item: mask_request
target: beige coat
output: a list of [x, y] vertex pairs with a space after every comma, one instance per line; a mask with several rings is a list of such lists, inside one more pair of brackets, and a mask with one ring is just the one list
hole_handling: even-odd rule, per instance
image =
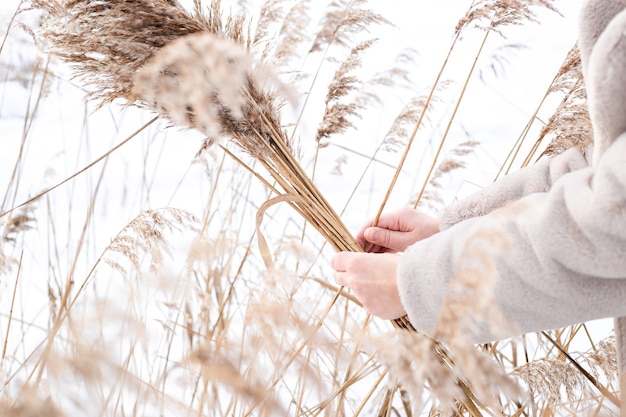
[[[587, 153], [574, 149], [513, 174], [441, 213], [441, 233], [407, 248], [400, 261], [398, 283], [403, 304], [413, 325], [426, 333], [433, 332], [450, 282], [480, 264], [485, 265], [484, 273], [494, 278], [493, 297], [500, 312], [521, 333], [551, 329], [599, 318], [625, 317], [614, 321], [623, 382], [626, 368], [626, 10], [626, 0], [585, 0], [581, 14], [579, 42], [594, 132], [595, 149]], [[489, 341], [496, 337], [485, 326], [473, 336], [475, 342]], [[481, 254], [480, 262], [470, 262], [477, 252]]]

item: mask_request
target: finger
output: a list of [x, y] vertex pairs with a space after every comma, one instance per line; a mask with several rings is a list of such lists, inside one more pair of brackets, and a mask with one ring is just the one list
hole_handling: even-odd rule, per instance
[[343, 271], [335, 271], [333, 276], [336, 283], [341, 286], [347, 286], [347, 273]]
[[330, 262], [331, 267], [336, 271], [345, 272], [346, 270], [347, 257], [349, 256], [349, 252], [345, 252], [341, 251], [334, 254], [331, 259]]
[[356, 238], [357, 242], [362, 249], [365, 249], [368, 243], [369, 242], [365, 239], [364, 234], [365, 230], [372, 226], [373, 219], [371, 219], [364, 223], [359, 230], [356, 235]]
[[366, 239], [373, 244], [392, 251], [403, 251], [411, 242], [407, 233], [403, 232], [398, 232], [378, 227], [372, 227], [367, 229], [364, 233]]
[[373, 243], [366, 240], [363, 248], [364, 252], [371, 253], [384, 253], [389, 251], [389, 249]]
[[371, 224], [371, 226], [375, 226], [386, 229], [393, 230], [402, 231], [406, 231], [403, 227], [403, 218], [408, 207], [402, 207], [393, 211], [382, 214], [376, 224]]

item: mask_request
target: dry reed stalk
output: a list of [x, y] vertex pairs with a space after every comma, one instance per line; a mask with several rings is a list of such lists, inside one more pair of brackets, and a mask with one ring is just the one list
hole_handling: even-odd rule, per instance
[[[464, 83], [455, 106], [447, 124], [434, 156], [430, 167], [426, 175], [422, 186], [415, 200], [414, 207], [415, 209], [420, 202], [432, 175], [449, 133], [451, 127], [461, 103], [465, 95], [466, 90], [474, 72], [478, 59], [481, 55], [488, 38], [490, 32], [487, 31], [475, 57]], [[382, 206], [379, 212], [382, 213]]]
[[367, 9], [361, 7], [368, 2], [365, 0], [339, 0], [332, 3], [325, 14], [321, 29], [317, 33], [309, 52], [328, 50], [327, 49], [330, 45], [349, 46], [352, 40], [352, 36], [362, 31], [373, 24], [389, 23], [384, 17]]
[[1, 55], [3, 51], [10, 33], [13, 26], [16, 21], [16, 18], [19, 13], [23, 10], [22, 8], [25, 2], [25, 0], [21, 0], [20, 2], [11, 16], [8, 23], [6, 27], [6, 30], [2, 38], [2, 42], [0, 44], [0, 53]]
[[502, 34], [502, 28], [506, 26], [514, 26], [522, 24], [526, 22], [538, 22], [536, 13], [532, 8], [544, 8], [552, 11], [558, 13], [557, 9], [554, 5], [554, 0], [474, 0], [464, 17], [459, 20], [455, 31], [459, 33], [469, 28], [473, 28], [486, 31], [492, 31]]
[[[413, 131], [383, 200], [372, 225], [376, 225], [385, 207], [398, 178], [426, 112], [430, 104], [434, 92], [438, 85], [452, 53], [463, 32], [469, 28], [476, 28], [486, 31], [486, 35], [474, 61], [474, 67], [480, 55], [488, 34], [493, 31], [500, 34], [503, 26], [518, 25], [526, 21], [536, 21], [536, 14], [532, 7], [543, 7], [558, 13], [551, 0], [478, 0], [473, 1], [466, 15], [460, 19], [455, 29], [455, 35], [447, 54], [433, 84], [431, 91], [420, 116], [414, 127]], [[436, 156], [415, 202], [414, 206], [417, 207], [436, 163]], [[465, 88], [473, 71], [473, 66], [455, 107], [455, 113], [464, 95]], [[445, 132], [437, 152], [439, 156], [447, 135]], [[453, 114], [450, 123], [455, 118]]]
[[[443, 205], [443, 198], [438, 194], [438, 190], [442, 188], [441, 180], [444, 176], [448, 176], [452, 173], [460, 169], [465, 168], [466, 165], [463, 158], [472, 153], [479, 142], [470, 140], [458, 145], [450, 151], [450, 156], [440, 162], [429, 179], [428, 187], [424, 192], [419, 204], [427, 203], [429, 207], [435, 210]], [[417, 207], [418, 204], [412, 199], [410, 203]]]
[[316, 140], [320, 146], [325, 146], [328, 144], [322, 141], [332, 135], [342, 134], [349, 128], [354, 127], [351, 118], [358, 117], [360, 112], [364, 107], [362, 104], [353, 102], [351, 103], [343, 103], [342, 100], [350, 93], [356, 90], [360, 85], [356, 76], [350, 73], [362, 65], [360, 55], [374, 44], [374, 40], [369, 40], [359, 44], [352, 49], [348, 57], [339, 67], [329, 85], [325, 103], [326, 107], [321, 124], [317, 131]]
[[[341, 0], [331, 2], [327, 7], [319, 30], [312, 41], [309, 53], [322, 52], [321, 57], [311, 83], [307, 90], [309, 92], [313, 91], [316, 86], [321, 69], [327, 60], [332, 47], [346, 47], [351, 44], [352, 36], [370, 26], [390, 23], [380, 15], [362, 7], [367, 2], [363, 0]], [[348, 57], [335, 73], [327, 92], [326, 108], [320, 128], [326, 137], [343, 131], [351, 126], [351, 122], [344, 119], [338, 110], [342, 107], [350, 113], [344, 116], [358, 116], [362, 106], [358, 103], [345, 104], [339, 105], [338, 100], [354, 89], [354, 85], [347, 88], [342, 88], [339, 95], [332, 86], [340, 85], [339, 78], [344, 77], [359, 64], [359, 55], [363, 49], [367, 49], [370, 41], [366, 41], [359, 46], [354, 47]], [[308, 106], [310, 94], [307, 94], [296, 121], [291, 138], [295, 137], [296, 131]], [[358, 80], [354, 77], [350, 77], [350, 83], [355, 84]], [[318, 141], [321, 136], [319, 131], [317, 135]], [[317, 148], [315, 160], [319, 150]]]
[[[589, 379], [582, 373], [565, 357], [554, 356], [536, 360], [515, 368], [513, 374], [522, 379], [536, 399], [534, 401], [545, 402], [551, 402], [555, 405], [562, 405], [579, 403], [583, 405], [592, 403], [597, 394], [588, 384]], [[583, 361], [592, 364], [589, 369], [606, 369], [604, 376], [611, 380], [617, 380], [615, 365], [614, 344], [606, 341], [600, 344], [597, 350], [587, 353], [582, 356]], [[601, 388], [602, 396], [615, 405], [619, 407], [619, 403], [614, 394], [609, 392], [606, 388]], [[591, 384], [599, 388], [597, 384]]]
[[[589, 114], [586, 104], [587, 97], [582, 74], [582, 67], [580, 59], [580, 52], [577, 46], [573, 47], [557, 75], [556, 80], [550, 88], [549, 93], [560, 92], [566, 94], [556, 110], [542, 130], [538, 142], [551, 135], [553, 139], [539, 156], [554, 156], [572, 147], [578, 147], [584, 152], [593, 144], [592, 128]], [[533, 155], [536, 146], [529, 154], [524, 164], [528, 163]]]
[[[6, 357], [10, 330], [13, 319], [13, 314], [18, 286], [20, 279], [20, 275], [22, 268], [23, 252], [20, 257], [11, 299], [8, 316], [8, 321], [6, 327], [6, 331], [4, 337], [4, 341], [2, 349], [2, 353], [0, 357], [0, 371], [2, 371], [3, 367]], [[2, 270], [3, 264], [2, 266], [3, 256], [0, 256], [0, 270]]]
[[[36, 117], [39, 107], [47, 89], [48, 81], [50, 74], [48, 70], [49, 59], [45, 61], [37, 59], [30, 77], [30, 83], [35, 89], [36, 81], [40, 82], [33, 105], [27, 109], [22, 135], [22, 141], [20, 145], [19, 153], [14, 165], [12, 173], [7, 185], [7, 190], [4, 195], [0, 209], [0, 218], [8, 213], [25, 205], [14, 206], [11, 210], [4, 211], [8, 204], [15, 204], [15, 197], [17, 193], [17, 185], [19, 182], [19, 167], [26, 153], [26, 145], [29, 132], [32, 126], [32, 122]], [[41, 80], [36, 80], [40, 74]]]
[[99, 163], [106, 160], [111, 154], [133, 139], [158, 119], [156, 117], [146, 123], [118, 144], [79, 170], [52, 186], [40, 192], [34, 196], [15, 206], [0, 213], [0, 218], [9, 215], [19, 209], [26, 209], [34, 202], [40, 199], [52, 191], [71, 181]]
[[302, 0], [294, 3], [287, 13], [279, 30], [278, 35], [280, 40], [273, 54], [273, 58], [279, 66], [284, 66], [288, 67], [292, 60], [298, 58], [298, 47], [308, 39], [306, 31], [311, 17], [310, 10], [311, 0]]
[[[424, 95], [418, 95], [410, 100], [404, 108], [399, 112], [385, 136], [382, 142], [383, 149], [387, 151], [397, 152], [398, 148], [405, 148], [407, 144], [407, 138], [411, 136], [409, 129], [414, 127], [418, 121], [428, 101]], [[433, 95], [430, 100], [436, 100], [437, 96]]]
[[535, 154], [547, 137], [552, 137], [552, 141], [544, 150], [540, 156], [553, 156], [562, 152], [572, 146], [578, 146], [584, 151], [592, 143], [591, 126], [588, 111], [586, 107], [586, 92], [582, 77], [579, 48], [575, 45], [567, 55], [564, 61], [514, 145], [510, 151], [495, 178], [496, 181], [501, 175], [509, 173], [512, 168], [534, 122], [547, 99], [552, 95], [557, 93], [565, 95], [550, 119], [543, 127], [539, 136], [531, 148], [520, 167], [525, 167], [531, 163]]
[[[377, 225], [380, 217], [389, 199], [405, 163], [412, 145], [424, 119], [427, 111], [437, 89], [442, 76], [456, 44], [460, 38], [460, 32], [457, 32], [449, 49], [442, 65], [437, 75], [419, 116], [415, 124], [411, 135], [406, 145], [402, 156], [399, 162], [393, 177], [372, 224], [373, 226]], [[420, 201], [418, 200], [416, 204]]]
[[[551, 344], [555, 346], [560, 354], [559, 359], [566, 360], [575, 368], [577, 372], [569, 372], [568, 375], [571, 380], [577, 381], [574, 385], [579, 385], [581, 389], [584, 385], [584, 382], [588, 381], [593, 386], [599, 390], [602, 395], [602, 397], [607, 399], [616, 406], [620, 407], [619, 398], [606, 387], [598, 382], [597, 377], [593, 375], [588, 371], [568, 352], [566, 347], [562, 346], [559, 342], [553, 339], [546, 331], [541, 332], [542, 336], [548, 340]], [[613, 379], [617, 379], [618, 373], [616, 363], [617, 363], [616, 359], [613, 359], [615, 370], [612, 374], [604, 374], [608, 377], [613, 377]], [[601, 344], [602, 347], [608, 347], [614, 356], [616, 353], [615, 348], [611, 348], [610, 344]], [[570, 394], [571, 387], [566, 384], [565, 385], [570, 401], [572, 397]], [[601, 353], [596, 357], [606, 357], [606, 354]], [[580, 402], [589, 401], [585, 398], [581, 398]], [[610, 364], [607, 368], [611, 368]], [[597, 370], [594, 366], [594, 371]]]

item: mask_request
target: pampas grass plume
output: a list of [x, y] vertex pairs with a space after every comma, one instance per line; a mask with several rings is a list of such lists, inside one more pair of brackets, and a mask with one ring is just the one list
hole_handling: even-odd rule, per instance
[[243, 93], [247, 86], [249, 70], [252, 66], [252, 59], [242, 46], [231, 40], [222, 38], [206, 33], [198, 33], [175, 40], [161, 50], [139, 70], [134, 79], [131, 99], [135, 97], [160, 113], [168, 116], [176, 125], [196, 127], [210, 137], [218, 137], [222, 132], [222, 121], [219, 114], [225, 112], [237, 122], [241, 120], [245, 103]]

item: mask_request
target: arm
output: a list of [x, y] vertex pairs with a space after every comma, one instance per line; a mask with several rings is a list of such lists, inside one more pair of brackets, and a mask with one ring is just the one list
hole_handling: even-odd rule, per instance
[[[396, 280], [396, 274], [400, 257], [392, 254], [403, 251], [413, 243], [421, 241], [458, 222], [485, 214], [510, 201], [531, 193], [548, 190], [554, 181], [567, 173], [588, 165], [583, 153], [578, 149], [571, 149], [556, 157], [539, 163], [507, 177], [478, 193], [443, 211], [439, 221], [407, 207], [382, 215], [376, 227], [370, 227], [372, 221], [367, 222], [357, 233], [357, 241], [366, 251], [377, 255], [361, 253], [341, 252], [336, 254], [331, 261], [335, 280], [338, 284], [351, 287], [357, 297], [369, 312], [382, 318], [389, 319], [397, 318], [406, 314], [401, 302]], [[438, 280], [430, 285], [428, 279], [424, 279], [425, 290], [434, 294], [433, 300], [443, 299], [444, 284]], [[436, 318], [438, 307], [423, 319], [430, 323]]]
[[[471, 263], [473, 251], [479, 248], [486, 266], [490, 266], [495, 283], [493, 295], [502, 314], [515, 325], [520, 333], [560, 327], [597, 318], [626, 315], [626, 169], [626, 134], [622, 134], [612, 145], [593, 168], [580, 169], [563, 176], [553, 184], [549, 191], [531, 194], [514, 203], [483, 216], [465, 220], [430, 238], [412, 245], [401, 258], [398, 268], [398, 286], [403, 306], [416, 328], [428, 332], [434, 331], [449, 284], [454, 276], [459, 277], [477, 265]], [[492, 340], [492, 334], [476, 335], [477, 342]]]
[[440, 228], [443, 230], [457, 223], [467, 219], [485, 215], [495, 209], [501, 207], [509, 202], [517, 200], [529, 194], [548, 191], [559, 178], [568, 173], [589, 166], [591, 161], [586, 158], [592, 154], [591, 150], [574, 147], [553, 158], [541, 160], [535, 164], [508, 175], [486, 188], [473, 194], [457, 203], [443, 209], [439, 214]]

